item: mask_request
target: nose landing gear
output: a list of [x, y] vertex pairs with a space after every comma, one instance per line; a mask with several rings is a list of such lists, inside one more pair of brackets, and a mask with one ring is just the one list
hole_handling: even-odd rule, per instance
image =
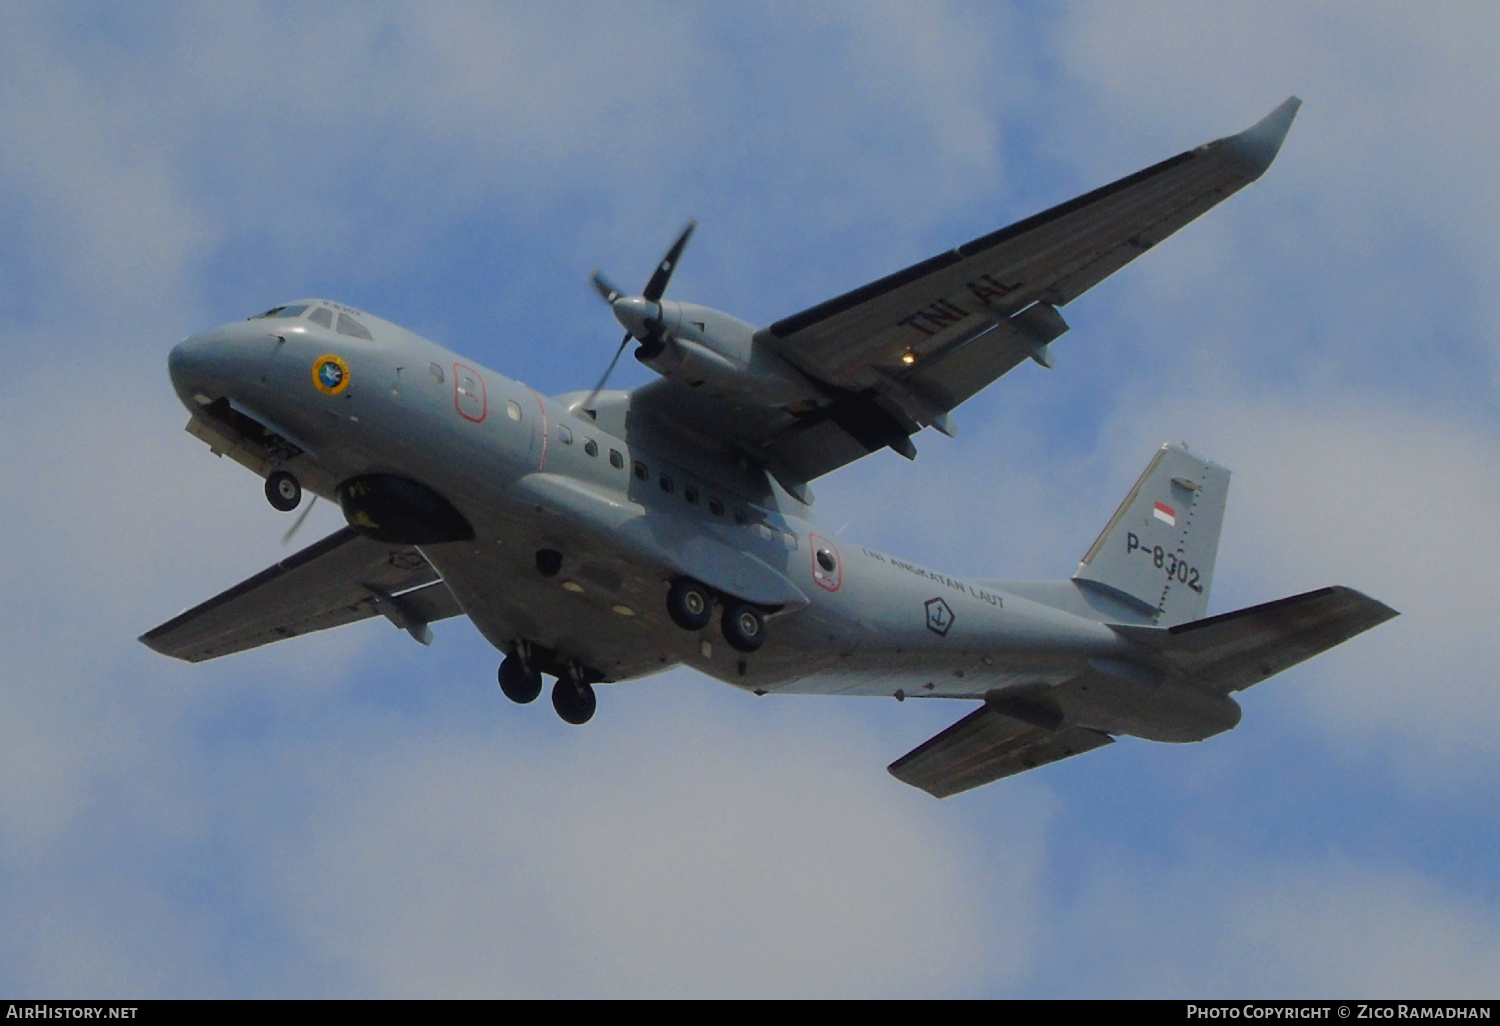
[[271, 505], [279, 511], [290, 512], [299, 505], [302, 495], [302, 488], [295, 476], [284, 470], [277, 470], [268, 475], [265, 484], [265, 494]]

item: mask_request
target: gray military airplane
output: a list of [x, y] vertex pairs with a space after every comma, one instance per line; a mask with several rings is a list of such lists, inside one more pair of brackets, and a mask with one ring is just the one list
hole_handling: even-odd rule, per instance
[[170, 352], [169, 371], [194, 436], [264, 477], [266, 497], [277, 510], [295, 510], [305, 490], [339, 503], [349, 526], [143, 635], [156, 652], [196, 662], [379, 615], [428, 645], [433, 621], [465, 614], [500, 652], [499, 687], [514, 702], [535, 701], [550, 674], [554, 709], [567, 723], [584, 724], [596, 710], [595, 684], [636, 679], [681, 663], [749, 692], [973, 699], [983, 705], [888, 767], [897, 778], [941, 797], [1110, 743], [1117, 734], [1169, 742], [1198, 741], [1236, 726], [1242, 711], [1231, 695], [1397, 615], [1383, 603], [1336, 586], [1205, 619], [1230, 473], [1179, 446], [1162, 446], [1069, 580], [1041, 583], [956, 577], [840, 540], [813, 522], [810, 481], [884, 447], [914, 459], [912, 436], [928, 426], [953, 437], [952, 409], [1025, 360], [1053, 367], [1053, 342], [1069, 328], [1058, 309], [1263, 173], [1277, 154], [1301, 102], [1292, 97], [1252, 128], [1183, 154], [761, 329], [715, 309], [662, 298], [694, 225], [682, 233], [639, 295], [628, 295], [596, 273], [592, 281], [626, 331], [622, 344], [661, 378], [629, 392], [596, 389], [549, 397], [373, 315], [324, 299], [302, 299], [186, 339]]

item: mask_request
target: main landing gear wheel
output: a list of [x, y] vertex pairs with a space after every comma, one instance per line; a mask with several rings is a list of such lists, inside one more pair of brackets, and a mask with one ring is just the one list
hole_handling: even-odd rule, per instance
[[712, 618], [712, 596], [705, 586], [689, 578], [680, 578], [673, 582], [667, 597], [667, 610], [673, 622], [685, 630], [695, 632], [707, 627]]
[[290, 512], [299, 505], [302, 495], [301, 485], [291, 473], [279, 469], [268, 476], [265, 483], [265, 491], [267, 499], [274, 508], [283, 512]]
[[527, 669], [518, 657], [508, 656], [501, 663], [498, 672], [498, 680], [500, 688], [507, 698], [518, 704], [527, 704], [537, 700], [543, 688], [542, 674], [538, 671]]
[[593, 687], [587, 683], [575, 682], [565, 678], [559, 678], [554, 685], [552, 692], [552, 702], [559, 717], [569, 724], [582, 725], [591, 719], [597, 707], [597, 700]]
[[765, 641], [766, 632], [764, 619], [760, 611], [750, 604], [740, 601], [735, 601], [726, 606], [722, 616], [721, 625], [723, 635], [732, 648], [744, 653], [751, 653], [760, 648]]

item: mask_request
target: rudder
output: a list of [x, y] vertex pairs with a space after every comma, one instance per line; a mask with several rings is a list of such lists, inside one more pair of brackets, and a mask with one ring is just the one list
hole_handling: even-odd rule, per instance
[[1083, 560], [1073, 580], [1128, 599], [1150, 623], [1166, 627], [1205, 616], [1226, 503], [1230, 471], [1188, 452], [1185, 447], [1163, 444]]

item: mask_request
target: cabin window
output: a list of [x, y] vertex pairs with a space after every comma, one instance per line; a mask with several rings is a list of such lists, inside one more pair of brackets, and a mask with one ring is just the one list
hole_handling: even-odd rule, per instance
[[659, 477], [659, 484], [661, 489], [664, 493], [671, 494], [674, 489], [674, 484], [671, 478], [664, 474]]
[[790, 552], [795, 552], [798, 548], [798, 542], [797, 537], [794, 533], [787, 531], [782, 531], [782, 540], [784, 548]]
[[641, 461], [635, 461], [633, 466], [634, 468], [634, 474], [637, 479], [648, 482], [650, 474], [647, 465]]
[[689, 485], [684, 487], [683, 495], [685, 500], [690, 504], [695, 505], [699, 504], [699, 490], [694, 486]]
[[722, 499], [715, 496], [710, 498], [708, 505], [711, 513], [716, 516], [723, 516], [725, 512], [725, 508]]
[[558, 425], [558, 437], [562, 444], [570, 446], [573, 442], [573, 435], [570, 428], [565, 425]]
[[444, 369], [437, 363], [429, 363], [429, 372], [437, 384], [442, 384], [445, 379]]
[[623, 455], [617, 450], [611, 448], [609, 458], [612, 466], [618, 469], [622, 469], [625, 465]]
[[336, 331], [340, 334], [365, 340], [373, 341], [373, 336], [362, 324], [353, 318], [339, 312]]
[[331, 328], [333, 321], [332, 312], [325, 308], [318, 308], [309, 315], [309, 319], [325, 328]]
[[744, 526], [749, 523], [749, 516], [745, 510], [737, 508], [734, 512], [734, 520], [737, 525]]
[[587, 455], [591, 457], [597, 457], [599, 449], [596, 441], [590, 438], [585, 440], [584, 446], [584, 450]]
[[508, 418], [515, 422], [520, 422], [522, 418], [522, 411], [520, 406], [515, 400], [508, 400], [506, 406]]

